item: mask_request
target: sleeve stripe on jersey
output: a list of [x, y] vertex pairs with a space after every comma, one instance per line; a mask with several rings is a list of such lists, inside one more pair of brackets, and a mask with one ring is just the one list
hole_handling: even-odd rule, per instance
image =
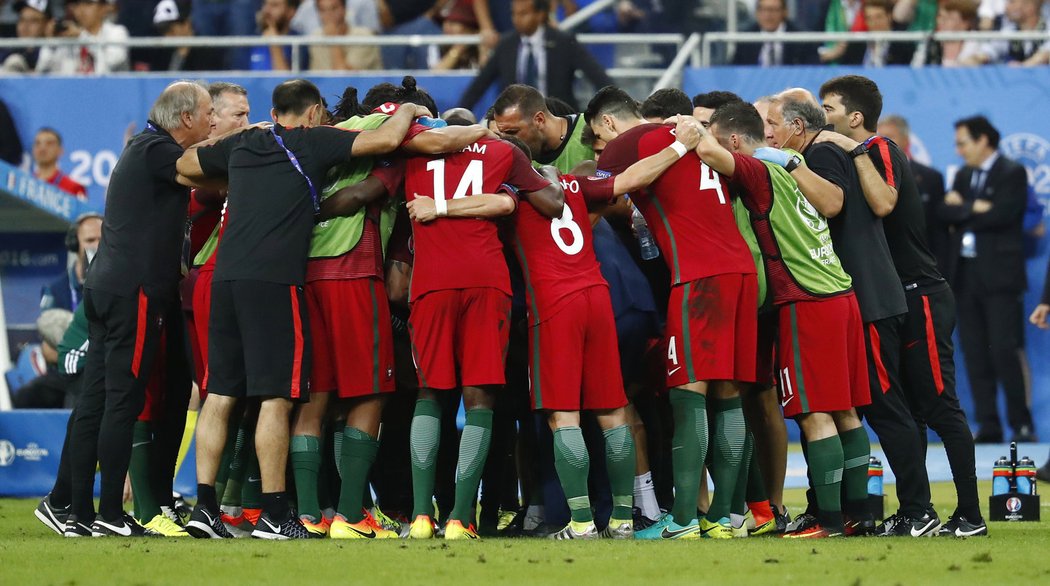
[[885, 181], [891, 188], [896, 188], [893, 167], [892, 158], [889, 151], [888, 144], [885, 138], [877, 135], [872, 142], [878, 147], [879, 155], [882, 161], [885, 172]]

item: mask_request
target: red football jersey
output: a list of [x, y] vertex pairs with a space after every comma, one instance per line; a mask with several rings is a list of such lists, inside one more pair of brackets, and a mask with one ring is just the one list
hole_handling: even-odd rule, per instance
[[47, 182], [58, 187], [58, 188], [82, 201], [87, 201], [88, 198], [85, 187], [66, 175], [56, 169], [52, 176]]
[[585, 200], [610, 200], [613, 192], [613, 178], [580, 178], [570, 175], [562, 175], [561, 182], [565, 195], [565, 203], [561, 218], [552, 220], [542, 215], [530, 205], [520, 205], [516, 217], [515, 250], [521, 265], [525, 281], [530, 323], [537, 324], [554, 315], [576, 292], [597, 285], [608, 286], [601, 274], [594, 250], [591, 225]]
[[[756, 274], [754, 262], [735, 222], [730, 199], [730, 192], [726, 179], [704, 164], [695, 153], [687, 153], [645, 190], [631, 194], [632, 200], [645, 219], [671, 271], [672, 283], [676, 285], [719, 274]], [[634, 162], [659, 152], [675, 141], [674, 128], [668, 125], [643, 124], [624, 133], [608, 144], [599, 161], [599, 168], [606, 173], [619, 174]]]
[[[496, 288], [510, 295], [509, 273], [504, 259], [496, 223], [490, 220], [467, 218], [441, 218], [426, 224], [413, 222], [413, 237], [415, 256], [410, 298], [417, 299], [430, 291], [476, 287]], [[407, 162], [405, 185], [406, 200], [411, 201], [418, 195], [442, 199], [456, 199], [484, 193], [497, 193], [505, 183], [517, 191], [537, 191], [551, 184], [535, 171], [527, 158], [519, 149], [501, 140], [484, 139], [466, 147], [463, 151], [439, 157], [412, 157]]]

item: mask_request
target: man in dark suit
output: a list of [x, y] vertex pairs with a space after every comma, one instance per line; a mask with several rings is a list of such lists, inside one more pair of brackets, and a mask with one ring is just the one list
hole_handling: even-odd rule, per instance
[[947, 257], [950, 237], [948, 227], [940, 218], [937, 210], [942, 205], [945, 195], [945, 179], [941, 172], [914, 160], [910, 148], [910, 126], [906, 119], [894, 114], [882, 117], [877, 128], [877, 132], [896, 143], [907, 154], [912, 172], [923, 203], [926, 226], [926, 235], [927, 243], [936, 258], [939, 272], [943, 275], [949, 275], [949, 262]]
[[1016, 441], [1035, 441], [1031, 416], [1027, 401], [1023, 331], [1023, 294], [1026, 284], [1023, 245], [1023, 219], [1027, 198], [1027, 175], [1024, 166], [997, 153], [1000, 133], [984, 116], [977, 116], [956, 121], [956, 147], [966, 166], [957, 173], [951, 190], [945, 197], [940, 216], [955, 228], [951, 241], [949, 274], [958, 298], [960, 335], [975, 404], [979, 429], [974, 440], [986, 443], [1002, 442], [1003, 436], [997, 406], [997, 387], [1001, 384], [1006, 395], [1007, 417]]
[[[853, 42], [848, 45], [845, 53], [839, 63], [846, 65], [862, 65], [878, 67], [889, 65], [910, 65], [917, 46], [914, 42]], [[869, 32], [883, 32], [906, 31], [908, 25], [894, 21], [892, 15], [895, 0], [865, 0], [863, 8], [865, 22]]]
[[586, 49], [580, 47], [572, 35], [547, 26], [550, 4], [549, 0], [513, 0], [511, 5], [514, 30], [502, 36], [491, 57], [461, 97], [459, 105], [469, 108], [473, 107], [493, 83], [497, 82], [500, 90], [515, 83], [529, 85], [538, 89], [544, 96], [558, 98], [570, 104], [575, 111], [580, 111], [572, 90], [576, 71], [580, 69], [596, 89], [614, 84], [602, 67]]
[[[764, 67], [784, 65], [798, 65], [813, 64], [819, 62], [815, 44], [803, 43], [764, 42], [766, 43], [742, 43], [737, 45], [733, 65], [759, 65]], [[787, 19], [786, 0], [758, 0], [755, 11], [756, 23], [744, 32], [764, 32], [768, 33], [785, 32], [795, 32], [803, 30]]]

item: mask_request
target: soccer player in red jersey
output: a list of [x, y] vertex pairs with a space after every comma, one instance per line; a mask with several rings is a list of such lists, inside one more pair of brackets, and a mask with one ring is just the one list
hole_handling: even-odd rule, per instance
[[[476, 538], [472, 514], [491, 436], [493, 389], [505, 383], [504, 362], [510, 323], [510, 280], [495, 222], [482, 219], [450, 221], [440, 219], [429, 224], [413, 223], [415, 261], [410, 293], [411, 309], [409, 324], [420, 387], [411, 430], [414, 507], [411, 537], [433, 536], [432, 501], [442, 414], [434, 392], [462, 387], [466, 418], [460, 446], [455, 504], [446, 527], [445, 539]], [[560, 190], [533, 170], [525, 154], [506, 142], [484, 138], [449, 156], [411, 158], [407, 163], [405, 191], [409, 203], [418, 195], [432, 196], [442, 217], [447, 210], [448, 200], [460, 199], [483, 193], [494, 193], [504, 184], [557, 203], [548, 210], [551, 216], [560, 214], [562, 199]], [[517, 202], [508, 195], [504, 215], [512, 212]]]
[[[745, 429], [738, 384], [755, 382], [758, 292], [755, 263], [736, 225], [726, 181], [691, 153], [677, 162], [646, 189], [632, 194], [632, 200], [645, 218], [671, 271], [672, 287], [667, 320], [667, 384], [675, 420], [673, 451], [675, 502], [672, 511], [653, 526], [637, 533], [638, 538], [732, 538], [729, 512], [745, 441]], [[630, 164], [676, 143], [673, 127], [643, 122], [637, 103], [622, 89], [606, 86], [589, 103], [586, 116], [597, 137], [608, 143], [599, 162], [600, 170], [611, 173], [623, 172]], [[719, 489], [704, 520], [696, 521], [696, 501], [701, 469], [707, 453], [707, 395], [711, 391], [714, 428], [713, 479]]]
[[[616, 178], [562, 176], [560, 180], [566, 199], [559, 217], [551, 219], [532, 205], [520, 206], [515, 223], [514, 248], [524, 272], [529, 316], [530, 360], [530, 388], [534, 410], [545, 410], [553, 435], [555, 466], [571, 511], [571, 522], [553, 536], [557, 539], [585, 539], [598, 537], [591, 510], [587, 486], [589, 458], [580, 424], [580, 409], [594, 411], [606, 441], [606, 454], [613, 499], [612, 515], [602, 536], [623, 539], [633, 538], [632, 513], [634, 467], [634, 443], [628, 427], [624, 408], [627, 403], [620, 371], [615, 321], [606, 281], [602, 277], [595, 254], [587, 204], [606, 204], [615, 197], [649, 184], [682, 155], [670, 147], [633, 165]], [[506, 208], [499, 203], [505, 195], [478, 195], [469, 204], [464, 200], [447, 202], [447, 217], [497, 216]], [[432, 199], [418, 196], [409, 205], [410, 215], [423, 224], [437, 217]], [[699, 136], [690, 126], [682, 127], [683, 134], [691, 133], [688, 146], [695, 145]], [[477, 205], [488, 198], [492, 205], [484, 209]]]

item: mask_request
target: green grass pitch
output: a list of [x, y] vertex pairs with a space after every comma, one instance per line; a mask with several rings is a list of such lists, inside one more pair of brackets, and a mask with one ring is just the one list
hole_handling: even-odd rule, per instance
[[[285, 542], [238, 541], [82, 539], [65, 541], [48, 530], [32, 516], [36, 500], [0, 499], [0, 584], [14, 586], [37, 584], [75, 585], [216, 584], [236, 585], [413, 584], [600, 584], [802, 584], [822, 586], [841, 584], [1032, 584], [1050, 584], [1050, 522], [990, 524], [990, 538], [954, 539], [870, 538], [823, 540], [787, 540], [759, 537], [728, 542], [700, 541], [662, 543], [644, 542], [557, 542], [529, 539], [487, 539], [480, 542], [335, 541]], [[955, 497], [951, 484], [934, 484], [934, 499], [944, 520]], [[803, 491], [791, 490], [787, 495], [788, 507], [797, 512], [803, 508]], [[888, 512], [897, 506], [891, 495], [886, 502]], [[991, 483], [983, 482], [980, 493], [986, 497]], [[1044, 503], [1043, 518], [1050, 511]]]

